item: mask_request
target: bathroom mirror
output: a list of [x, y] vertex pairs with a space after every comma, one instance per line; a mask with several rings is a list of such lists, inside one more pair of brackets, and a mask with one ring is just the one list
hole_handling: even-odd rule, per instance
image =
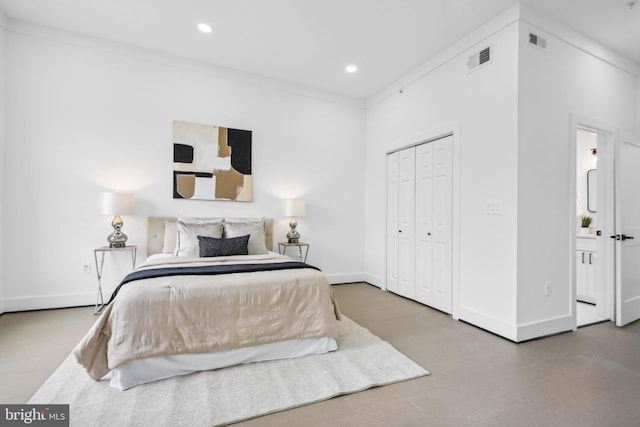
[[597, 174], [596, 176], [597, 170], [595, 169], [591, 169], [587, 171], [587, 210], [592, 213], [596, 213], [596, 180]]

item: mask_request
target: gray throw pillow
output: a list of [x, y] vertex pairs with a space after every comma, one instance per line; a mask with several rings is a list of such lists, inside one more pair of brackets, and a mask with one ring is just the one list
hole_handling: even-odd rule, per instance
[[229, 238], [243, 236], [249, 233], [250, 237], [248, 247], [249, 255], [263, 255], [268, 253], [268, 252], [265, 242], [265, 224], [264, 220], [253, 220], [249, 219], [242, 221], [235, 219], [229, 219], [225, 218], [224, 227], [224, 237]]
[[248, 244], [250, 235], [245, 235], [239, 237], [218, 239], [218, 238], [203, 236], [197, 236], [199, 243], [199, 257], [205, 257], [232, 256], [235, 255], [248, 255]]

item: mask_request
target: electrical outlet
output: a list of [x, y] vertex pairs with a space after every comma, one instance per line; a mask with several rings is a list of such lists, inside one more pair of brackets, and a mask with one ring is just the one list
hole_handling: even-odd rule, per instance
[[552, 289], [551, 282], [547, 281], [544, 285], [544, 290], [545, 296], [550, 296], [552, 293]]
[[83, 274], [90, 274], [91, 272], [91, 264], [83, 264]]

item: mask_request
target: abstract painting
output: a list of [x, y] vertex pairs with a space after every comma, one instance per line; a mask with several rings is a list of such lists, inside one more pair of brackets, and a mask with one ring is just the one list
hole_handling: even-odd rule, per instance
[[178, 121], [173, 121], [174, 168], [173, 173], [173, 199], [212, 200], [252, 201], [251, 145], [252, 141], [252, 131]]

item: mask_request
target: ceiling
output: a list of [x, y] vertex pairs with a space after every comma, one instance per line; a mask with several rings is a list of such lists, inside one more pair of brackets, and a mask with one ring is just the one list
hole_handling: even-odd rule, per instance
[[[345, 96], [364, 99], [383, 89], [468, 33], [515, 4], [518, 0], [239, 0], [0, 0], [0, 9], [11, 19], [20, 20], [203, 61], [217, 65], [328, 91]], [[632, 0], [521, 0], [531, 6], [640, 64], [640, 3], [633, 8], [626, 5]], [[209, 23], [215, 30], [205, 35], [195, 28], [199, 22]], [[344, 68], [350, 64], [358, 65], [358, 72], [349, 75]]]

